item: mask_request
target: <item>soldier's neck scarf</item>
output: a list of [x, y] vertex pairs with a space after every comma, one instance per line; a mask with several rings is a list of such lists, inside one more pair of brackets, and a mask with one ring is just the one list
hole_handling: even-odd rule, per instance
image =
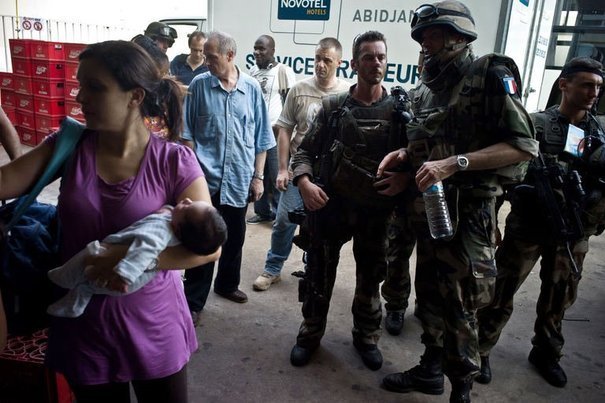
[[468, 68], [474, 59], [474, 57], [469, 47], [463, 50], [451, 60], [442, 66], [437, 65], [433, 66], [424, 66], [421, 75], [422, 82], [430, 89], [435, 92], [441, 92], [450, 89], [460, 81], [466, 72]]

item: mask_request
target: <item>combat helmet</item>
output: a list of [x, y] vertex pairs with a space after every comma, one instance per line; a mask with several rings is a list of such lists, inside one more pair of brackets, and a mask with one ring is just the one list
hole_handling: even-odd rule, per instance
[[148, 26], [144, 32], [144, 35], [149, 37], [155, 40], [158, 38], [167, 40], [168, 44], [168, 47], [171, 47], [178, 36], [176, 30], [168, 25], [161, 22], [151, 22]]
[[428, 27], [442, 25], [451, 27], [457, 32], [465, 36], [469, 43], [473, 41], [477, 38], [477, 33], [474, 20], [467, 6], [456, 0], [447, 0], [430, 4], [426, 4], [419, 6], [415, 11], [411, 23], [411, 37], [420, 44], [422, 40], [422, 31]]

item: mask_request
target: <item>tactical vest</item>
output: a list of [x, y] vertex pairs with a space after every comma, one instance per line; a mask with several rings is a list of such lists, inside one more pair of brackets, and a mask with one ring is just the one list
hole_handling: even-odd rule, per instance
[[[563, 162], [560, 157], [564, 151], [567, 138], [567, 133], [568, 123], [560, 120], [560, 115], [558, 111], [558, 104], [545, 110], [544, 112], [532, 114], [532, 117], [536, 131], [536, 138], [540, 143], [540, 149], [547, 164], [558, 164], [567, 171], [570, 164], [574, 164], [576, 167], [587, 168], [587, 165], [581, 161], [583, 157], [566, 154]], [[605, 141], [605, 134], [596, 122], [588, 115], [585, 124], [581, 124], [585, 137], [592, 136], [599, 138], [602, 142]], [[583, 180], [589, 179], [590, 173], [583, 169], [579, 169]]]
[[[455, 155], [482, 149], [497, 142], [489, 135], [494, 132], [499, 116], [490, 116], [488, 95], [486, 93], [486, 78], [488, 70], [495, 67], [494, 71], [498, 78], [504, 78], [507, 70], [512, 72], [515, 80], [520, 86], [520, 76], [514, 61], [508, 57], [496, 54], [489, 54], [472, 62], [464, 76], [457, 85], [442, 93], [435, 93], [422, 84], [415, 90], [412, 100], [415, 120], [407, 125], [408, 150], [413, 168], [418, 169], [425, 161], [442, 159]], [[502, 194], [502, 183], [519, 183], [526, 174], [527, 163], [521, 163], [495, 170], [458, 172], [447, 180], [462, 190], [478, 197], [488, 197]], [[498, 69], [499, 65], [508, 69]]]
[[[542, 153], [556, 155], [564, 151], [567, 138], [567, 133], [565, 129], [568, 125], [559, 121], [558, 104], [545, 110], [544, 112], [532, 114], [533, 119], [536, 132], [536, 137], [540, 144], [540, 149]], [[586, 136], [604, 137], [596, 123], [590, 121], [590, 118], [584, 129]]]
[[389, 96], [371, 106], [359, 106], [347, 101], [348, 93], [330, 95], [322, 99], [323, 109], [328, 125], [331, 162], [328, 184], [329, 191], [360, 204], [380, 208], [391, 208], [395, 202], [394, 198], [378, 194], [373, 186], [378, 165], [386, 154], [403, 146], [405, 141], [405, 124], [395, 117], [395, 110], [398, 102], [395, 97]]

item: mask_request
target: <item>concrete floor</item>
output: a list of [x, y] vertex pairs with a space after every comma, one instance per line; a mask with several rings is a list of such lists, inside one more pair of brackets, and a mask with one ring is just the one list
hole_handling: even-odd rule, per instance
[[[251, 284], [261, 272], [269, 244], [271, 229], [269, 225], [248, 225], [243, 260], [241, 287], [249, 296], [249, 303], [239, 305], [211, 294], [203, 314], [203, 324], [197, 330], [200, 349], [193, 356], [188, 368], [190, 403], [231, 402], [448, 402], [449, 384], [446, 380], [446, 392], [441, 396], [430, 396], [417, 393], [399, 394], [388, 392], [380, 387], [381, 380], [387, 374], [404, 370], [416, 365], [423, 348], [420, 342], [421, 327], [409, 309], [402, 335], [395, 337], [385, 332], [379, 344], [384, 357], [384, 366], [375, 373], [365, 368], [351, 343], [352, 318], [350, 311], [354, 285], [354, 264], [350, 243], [343, 248], [326, 334], [319, 349], [308, 366], [301, 368], [292, 367], [289, 362], [289, 354], [301, 322], [300, 305], [297, 300], [297, 279], [289, 274], [301, 268], [301, 251], [295, 248], [283, 271], [282, 281], [265, 292], [253, 292]], [[593, 238], [580, 287], [578, 300], [568, 312], [564, 325], [566, 344], [561, 364], [568, 374], [568, 385], [562, 389], [550, 386], [536, 373], [527, 360], [535, 315], [535, 302], [540, 286], [538, 270], [534, 270], [518, 293], [515, 303], [515, 311], [491, 357], [494, 380], [488, 386], [476, 384], [472, 392], [473, 402], [605, 402], [605, 269], [605, 237]], [[55, 183], [39, 198], [44, 201], [56, 201], [57, 187]], [[0, 163], [6, 162], [6, 154], [1, 150]], [[413, 305], [414, 291], [409, 302]]]

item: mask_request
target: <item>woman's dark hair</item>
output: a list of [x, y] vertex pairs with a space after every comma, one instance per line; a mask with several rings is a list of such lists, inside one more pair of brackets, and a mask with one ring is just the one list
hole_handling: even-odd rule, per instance
[[152, 58], [156, 63], [162, 75], [168, 74], [170, 64], [168, 56], [161, 50], [154, 40], [147, 36], [139, 34], [140, 35], [135, 36], [131, 41], [142, 47]]
[[142, 47], [132, 42], [126, 41], [107, 41], [89, 45], [79, 56], [79, 60], [92, 59], [104, 66], [116, 80], [122, 90], [126, 91], [141, 87], [145, 92], [145, 97], [140, 109], [142, 116], [159, 117], [163, 119], [169, 131], [169, 140], [175, 141], [180, 138], [183, 127], [183, 115], [182, 104], [184, 93], [180, 84], [170, 77], [163, 77], [156, 63]]

